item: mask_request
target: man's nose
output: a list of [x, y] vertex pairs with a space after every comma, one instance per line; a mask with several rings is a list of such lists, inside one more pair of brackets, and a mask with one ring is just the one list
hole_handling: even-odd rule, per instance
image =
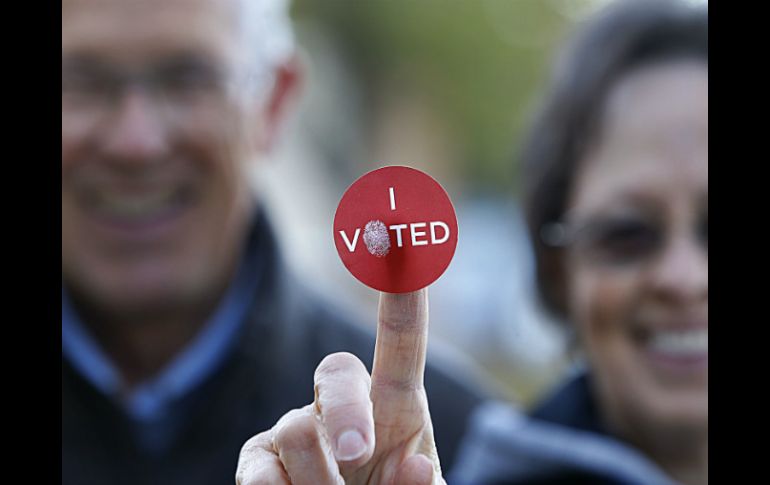
[[144, 163], [151, 162], [161, 159], [166, 153], [169, 147], [167, 122], [163, 118], [160, 104], [156, 101], [143, 89], [139, 87], [130, 87], [123, 94], [117, 102], [111, 117], [103, 128], [103, 150], [109, 158], [123, 162]]
[[651, 270], [651, 279], [654, 290], [660, 298], [674, 302], [692, 302], [707, 301], [708, 297], [708, 258], [707, 251], [697, 241], [687, 237], [679, 237], [669, 243]]

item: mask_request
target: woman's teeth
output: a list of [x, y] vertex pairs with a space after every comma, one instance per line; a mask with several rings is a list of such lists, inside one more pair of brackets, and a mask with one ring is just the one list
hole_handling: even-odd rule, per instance
[[650, 348], [654, 351], [667, 354], [674, 356], [690, 356], [708, 354], [708, 328], [704, 329], [677, 331], [658, 331], [653, 334], [649, 342]]

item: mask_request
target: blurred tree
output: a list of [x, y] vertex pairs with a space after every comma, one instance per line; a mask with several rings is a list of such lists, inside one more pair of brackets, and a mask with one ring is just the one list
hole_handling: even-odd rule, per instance
[[518, 141], [526, 125], [532, 101], [539, 92], [556, 47], [571, 24], [596, 2], [587, 0], [355, 0], [295, 0], [294, 12], [297, 19], [309, 19], [324, 24], [337, 39], [365, 86], [369, 106], [375, 106], [378, 94], [395, 88], [424, 96], [448, 130], [447, 137], [456, 156], [452, 168], [472, 192], [509, 192], [515, 180], [516, 166], [514, 159]]

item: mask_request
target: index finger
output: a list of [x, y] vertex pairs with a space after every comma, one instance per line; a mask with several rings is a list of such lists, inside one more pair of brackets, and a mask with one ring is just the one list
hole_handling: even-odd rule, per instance
[[393, 393], [419, 391], [423, 388], [428, 332], [428, 304], [427, 287], [414, 292], [399, 294], [380, 292], [378, 323], [372, 374], [372, 389], [374, 393], [386, 390]]

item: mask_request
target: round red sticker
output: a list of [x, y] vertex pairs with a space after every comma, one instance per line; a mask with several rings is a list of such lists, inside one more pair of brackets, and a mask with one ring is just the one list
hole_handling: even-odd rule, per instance
[[440, 277], [449, 265], [457, 245], [458, 229], [455, 211], [447, 194], [437, 181], [421, 171], [406, 166], [389, 166], [367, 173], [352, 184], [344, 194], [335, 213], [333, 235], [337, 250], [344, 265], [359, 281], [376, 290], [392, 293], [404, 293], [424, 288]]

